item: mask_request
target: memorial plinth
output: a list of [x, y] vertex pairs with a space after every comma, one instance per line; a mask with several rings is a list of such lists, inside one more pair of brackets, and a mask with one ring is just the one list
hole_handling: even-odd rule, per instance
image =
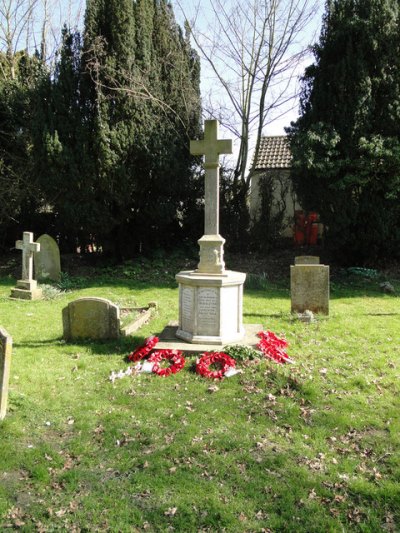
[[191, 141], [191, 154], [196, 155], [205, 155], [206, 180], [205, 185], [205, 233], [198, 242], [200, 249], [200, 260], [197, 270], [180, 272], [176, 275], [176, 279], [179, 284], [179, 326], [175, 336], [181, 339], [194, 344], [220, 345], [240, 341], [245, 335], [242, 319], [243, 285], [247, 274], [226, 270], [223, 255], [223, 248], [225, 241], [219, 234], [219, 155], [223, 153], [232, 153], [232, 142], [228, 140], [218, 140], [218, 121], [209, 119], [205, 124], [205, 133], [203, 141]]
[[225, 271], [223, 275], [213, 275], [201, 274], [197, 271], [184, 271], [177, 274], [176, 278], [179, 284], [179, 327], [176, 334], [179, 338], [192, 343], [201, 344], [224, 344], [241, 340], [245, 334], [242, 321], [243, 286], [246, 276], [242, 273], [230, 271]]

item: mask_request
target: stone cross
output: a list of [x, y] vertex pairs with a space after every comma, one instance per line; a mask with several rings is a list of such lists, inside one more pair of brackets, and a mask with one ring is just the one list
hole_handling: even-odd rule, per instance
[[218, 139], [218, 120], [205, 120], [204, 140], [198, 141], [190, 141], [190, 153], [193, 155], [205, 155], [205, 162], [204, 166], [206, 171], [205, 184], [205, 235], [219, 235], [219, 154], [232, 154], [232, 140], [228, 140]]
[[22, 280], [27, 280], [31, 281], [33, 278], [33, 254], [40, 251], [40, 244], [33, 242], [33, 233], [29, 232], [23, 232], [23, 240], [16, 241], [16, 248], [22, 251]]

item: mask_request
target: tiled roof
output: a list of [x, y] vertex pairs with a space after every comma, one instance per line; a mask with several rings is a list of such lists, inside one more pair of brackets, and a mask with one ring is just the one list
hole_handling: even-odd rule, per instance
[[287, 169], [291, 168], [291, 158], [292, 160], [288, 138], [285, 136], [270, 136], [266, 137], [262, 137], [259, 154], [257, 160], [254, 165], [255, 170], [273, 169], [274, 168]]

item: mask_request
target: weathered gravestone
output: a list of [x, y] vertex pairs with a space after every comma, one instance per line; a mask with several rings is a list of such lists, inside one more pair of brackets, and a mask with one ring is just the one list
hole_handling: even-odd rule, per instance
[[317, 264], [297, 264], [290, 267], [291, 287], [291, 312], [303, 313], [307, 310], [316, 313], [329, 315], [329, 266]]
[[320, 258], [317, 256], [298, 256], [296, 257], [295, 258], [295, 265], [306, 264], [320, 264]]
[[63, 335], [66, 340], [83, 338], [98, 339], [114, 339], [119, 337], [120, 331], [120, 308], [107, 299], [91, 297], [81, 298], [69, 303], [62, 311], [63, 325]]
[[157, 302], [149, 302], [148, 306], [140, 307], [124, 307], [120, 308], [109, 300], [102, 298], [86, 297], [81, 298], [69, 303], [63, 310], [62, 314], [63, 322], [63, 335], [66, 340], [77, 339], [115, 339], [121, 336], [127, 336], [136, 331], [142, 326], [150, 320], [157, 307]]
[[15, 298], [33, 300], [42, 298], [42, 290], [37, 287], [37, 281], [33, 279], [33, 257], [34, 253], [40, 251], [40, 244], [33, 241], [33, 233], [29, 232], [23, 232], [23, 239], [16, 241], [16, 248], [22, 251], [22, 279], [17, 281], [17, 286], [11, 292], [11, 297]]
[[35, 276], [37, 280], [44, 280], [46, 279], [54, 281], [60, 281], [61, 273], [60, 254], [57, 242], [50, 236], [46, 234], [42, 234], [37, 240], [40, 245], [40, 250], [34, 253], [34, 262]]
[[0, 420], [5, 417], [7, 408], [8, 392], [11, 359], [12, 339], [4, 329], [0, 326]]

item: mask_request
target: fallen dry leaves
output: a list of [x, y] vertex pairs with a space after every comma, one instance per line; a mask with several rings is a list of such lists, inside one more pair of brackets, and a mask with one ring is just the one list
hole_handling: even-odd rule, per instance
[[177, 512], [177, 507], [170, 507], [166, 512], [165, 510], [164, 515], [167, 516], [175, 516], [175, 515]]

